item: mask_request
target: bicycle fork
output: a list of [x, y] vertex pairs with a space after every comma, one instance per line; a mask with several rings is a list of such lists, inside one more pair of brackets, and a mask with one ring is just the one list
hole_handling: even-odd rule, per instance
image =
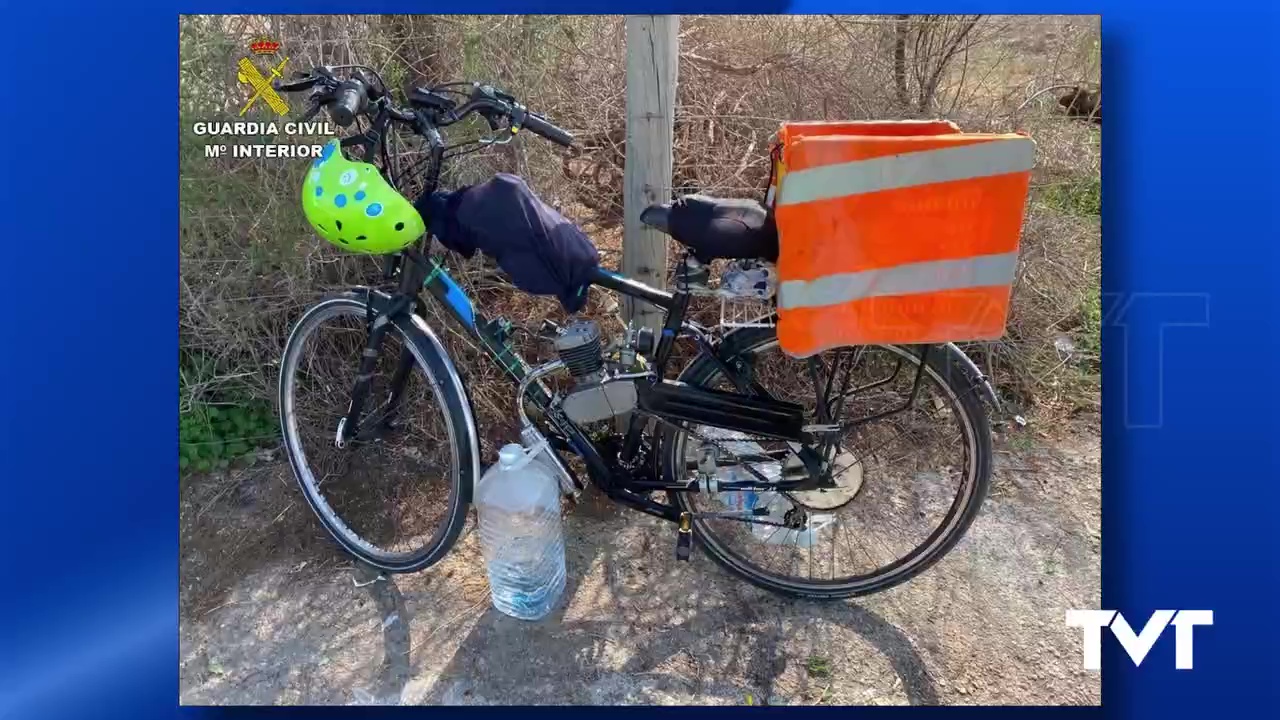
[[[360, 416], [368, 397], [380, 349], [394, 318], [409, 305], [404, 299], [399, 299], [387, 312], [378, 314], [369, 324], [368, 338], [362, 353], [347, 412], [339, 421], [335, 436], [335, 446], [342, 450], [351, 439], [363, 439], [360, 434]], [[385, 425], [391, 422], [398, 410], [405, 386], [414, 361], [410, 348], [406, 345], [401, 351], [397, 367], [392, 379], [385, 412], [379, 422]], [[372, 315], [372, 298], [369, 298], [367, 306]]]

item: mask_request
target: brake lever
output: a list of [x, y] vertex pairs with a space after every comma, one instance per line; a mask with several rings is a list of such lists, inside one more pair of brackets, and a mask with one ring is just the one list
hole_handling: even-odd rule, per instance
[[508, 103], [515, 103], [515, 97], [508, 93], [491, 85], [484, 85], [483, 87], [487, 92], [490, 97]]
[[487, 146], [498, 145], [505, 145], [513, 141], [516, 135], [508, 131], [503, 138], [499, 139], [497, 137], [483, 138], [477, 141], [481, 145]]
[[[482, 113], [495, 135], [477, 141], [480, 145], [487, 146], [508, 144], [514, 140], [516, 133], [515, 125], [508, 125], [504, 127], [499, 123], [495, 113]], [[497, 134], [505, 130], [501, 136]]]

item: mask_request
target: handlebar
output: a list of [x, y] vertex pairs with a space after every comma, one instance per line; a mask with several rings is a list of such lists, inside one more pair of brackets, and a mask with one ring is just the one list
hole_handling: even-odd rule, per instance
[[572, 146], [574, 139], [572, 134], [554, 124], [543, 116], [533, 113], [516, 101], [514, 97], [486, 85], [474, 84], [473, 90], [467, 103], [460, 107], [446, 96], [434, 90], [418, 90], [411, 98], [411, 102], [425, 105], [442, 113], [444, 117], [437, 120], [436, 125], [445, 126], [458, 122], [472, 114], [481, 114], [487, 121], [492, 130], [500, 129], [498, 118], [506, 118], [514, 134], [523, 128], [565, 147]]
[[527, 113], [524, 119], [523, 127], [541, 136], [565, 147], [571, 147], [574, 139], [572, 134], [555, 125], [542, 116], [532, 113]]
[[513, 135], [523, 128], [565, 147], [573, 146], [573, 135], [542, 116], [529, 111], [512, 96], [490, 86], [474, 83], [468, 101], [460, 107], [441, 90], [462, 85], [457, 83], [429, 88], [414, 88], [409, 97], [412, 108], [400, 108], [393, 104], [378, 82], [359, 69], [346, 80], [338, 80], [331, 67], [319, 67], [290, 81], [276, 81], [273, 86], [280, 92], [297, 92], [312, 90], [312, 105], [304, 119], [312, 118], [322, 108], [327, 108], [335, 123], [342, 127], [349, 127], [358, 116], [384, 112], [392, 119], [412, 125], [419, 131], [449, 126], [473, 114], [481, 114], [495, 132], [501, 128], [500, 119], [506, 119]]
[[273, 83], [274, 87], [277, 91], [288, 92], [295, 92], [310, 89], [320, 82], [321, 78], [317, 76], [308, 75], [304, 75], [292, 81], [286, 82], [277, 80]]

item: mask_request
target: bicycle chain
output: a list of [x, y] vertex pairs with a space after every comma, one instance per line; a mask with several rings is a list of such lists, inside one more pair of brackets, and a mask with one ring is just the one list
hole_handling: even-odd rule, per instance
[[713, 445], [720, 451], [739, 461], [738, 465], [744, 468], [761, 482], [767, 484], [775, 483], [753, 468], [747, 463], [743, 462], [738, 454], [727, 449], [721, 442], [753, 442], [757, 440], [776, 440], [765, 436], [751, 436], [747, 435], [727, 441], [722, 441], [707, 437], [691, 428], [684, 427], [674, 422], [650, 413], [643, 413], [652, 417], [660, 423], [667, 425], [677, 430], [693, 436], [703, 442]]
[[[722, 441], [707, 437], [693, 429], [683, 427], [676, 423], [649, 413], [644, 413], [658, 421], [695, 437], [704, 442], [712, 444], [720, 451], [738, 460], [738, 465], [752, 474], [763, 484], [776, 484], [757, 471], [749, 464], [742, 461], [740, 456], [724, 447], [723, 442], [738, 442], [762, 440], [777, 440], [766, 436], [753, 436], [747, 435], [727, 441]], [[807, 513], [801, 516], [799, 520], [781, 523], [765, 519], [766, 513], [755, 514], [754, 510], [730, 513], [718, 512], [696, 512], [691, 514], [696, 518], [719, 519], [791, 529], [801, 529], [807, 518]], [[793, 508], [786, 513], [789, 519], [796, 510], [804, 510], [792, 500]], [[738, 490], [724, 490], [719, 492], [741, 492]], [[783, 496], [788, 494], [779, 491]]]
[[[778, 439], [773, 437], [744, 435], [727, 441], [723, 441], [708, 437], [691, 428], [684, 427], [675, 422], [651, 414], [645, 413], [661, 423], [692, 436], [705, 443], [709, 443], [738, 461], [738, 466], [744, 468], [764, 484], [774, 484], [774, 482], [763, 476], [748, 463], [742, 461], [741, 457], [724, 446], [723, 442], [769, 441]], [[721, 519], [793, 529], [798, 528], [795, 523], [781, 523], [763, 519], [763, 517], [744, 513], [694, 513], [694, 517]], [[788, 511], [788, 516], [798, 510], [804, 514], [799, 522], [803, 523], [809, 512], [786, 491], [775, 491], [787, 498], [792, 504], [792, 509]], [[724, 490], [718, 492], [738, 492], [736, 491]], [[795, 454], [794, 449], [790, 453]]]

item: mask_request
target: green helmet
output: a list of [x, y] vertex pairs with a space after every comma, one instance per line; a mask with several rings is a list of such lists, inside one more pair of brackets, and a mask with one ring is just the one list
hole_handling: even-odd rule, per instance
[[388, 254], [401, 250], [419, 238], [425, 231], [425, 223], [413, 205], [385, 180], [372, 164], [348, 160], [342, 155], [339, 139], [333, 139], [325, 145], [320, 157], [315, 160], [304, 181], [301, 198], [305, 216], [320, 236], [346, 251], [370, 254]]

